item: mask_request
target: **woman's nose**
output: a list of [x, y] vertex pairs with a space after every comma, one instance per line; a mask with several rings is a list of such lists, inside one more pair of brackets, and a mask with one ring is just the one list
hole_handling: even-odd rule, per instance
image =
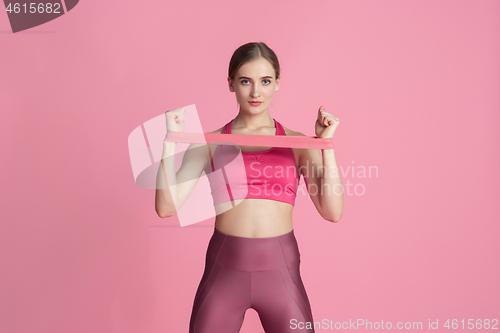
[[258, 96], [260, 95], [260, 91], [259, 90], [258, 85], [253, 85], [251, 92], [252, 96]]

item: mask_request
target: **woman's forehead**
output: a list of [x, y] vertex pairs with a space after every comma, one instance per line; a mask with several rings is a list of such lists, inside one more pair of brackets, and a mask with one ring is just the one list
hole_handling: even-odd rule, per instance
[[242, 65], [238, 70], [238, 77], [243, 76], [249, 77], [260, 78], [266, 76], [273, 76], [274, 72], [273, 66], [271, 64], [267, 59], [263, 58], [259, 58], [248, 62]]

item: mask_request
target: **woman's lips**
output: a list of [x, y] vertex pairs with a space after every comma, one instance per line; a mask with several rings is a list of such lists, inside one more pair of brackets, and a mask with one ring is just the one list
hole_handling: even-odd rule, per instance
[[250, 101], [249, 103], [254, 106], [257, 106], [261, 104], [263, 102], [254, 102]]

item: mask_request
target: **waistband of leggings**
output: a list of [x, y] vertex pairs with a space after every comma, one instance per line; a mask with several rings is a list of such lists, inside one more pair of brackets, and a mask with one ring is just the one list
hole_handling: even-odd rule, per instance
[[285, 234], [277, 236], [260, 238], [252, 238], [236, 236], [225, 234], [220, 231], [214, 227], [214, 237], [221, 239], [224, 239], [225, 246], [230, 246], [235, 245], [240, 246], [244, 246], [247, 244], [255, 248], [261, 246], [265, 248], [275, 245], [279, 246], [280, 242], [287, 242], [292, 241], [292, 242], [296, 241], [295, 235], [293, 229], [289, 232]]
[[213, 240], [215, 244], [220, 244], [219, 246], [215, 246], [214, 249], [219, 249], [216, 261], [223, 266], [245, 271], [254, 271], [269, 270], [287, 267], [298, 267], [300, 260], [300, 256], [296, 239], [293, 230], [285, 234], [273, 237], [259, 238], [250, 238], [228, 235], [221, 232], [214, 228]]

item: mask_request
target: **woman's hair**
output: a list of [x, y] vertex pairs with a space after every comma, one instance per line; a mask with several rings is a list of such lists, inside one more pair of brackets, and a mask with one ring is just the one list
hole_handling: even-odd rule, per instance
[[233, 54], [230, 61], [229, 65], [228, 76], [234, 81], [234, 76], [237, 70], [245, 63], [260, 57], [267, 59], [272, 65], [275, 71], [275, 79], [278, 79], [280, 76], [280, 68], [278, 60], [276, 54], [265, 43], [261, 42], [250, 42], [239, 47]]

